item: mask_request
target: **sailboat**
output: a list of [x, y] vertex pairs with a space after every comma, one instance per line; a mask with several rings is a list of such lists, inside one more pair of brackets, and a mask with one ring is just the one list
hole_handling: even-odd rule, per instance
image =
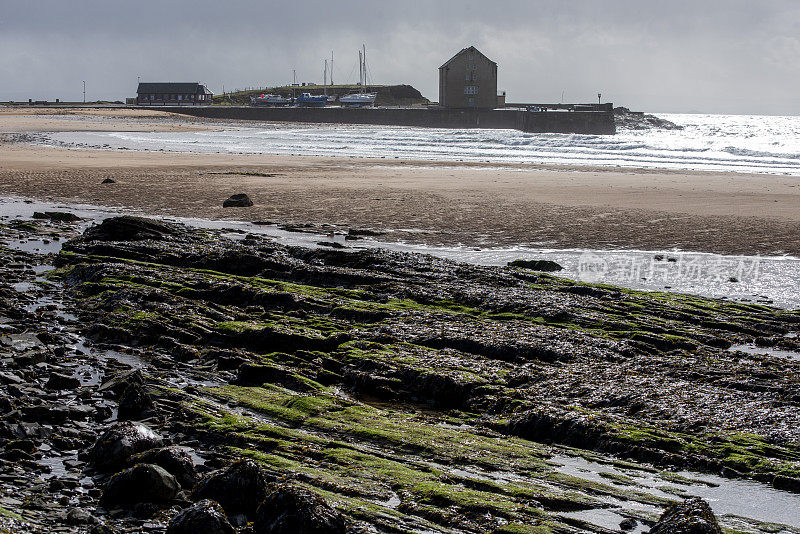
[[373, 106], [378, 93], [370, 93], [366, 92], [367, 75], [366, 64], [366, 52], [364, 44], [363, 51], [359, 49], [359, 79], [360, 91], [357, 93], [353, 93], [340, 98], [340, 103], [346, 107], [358, 107]]

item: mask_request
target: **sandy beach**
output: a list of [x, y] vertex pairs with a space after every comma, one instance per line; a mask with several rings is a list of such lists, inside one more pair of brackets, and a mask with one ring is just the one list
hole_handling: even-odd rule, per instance
[[[132, 208], [146, 213], [293, 223], [331, 224], [393, 231], [390, 238], [434, 244], [480, 246], [515, 246], [660, 249], [678, 249], [733, 254], [800, 254], [800, 178], [788, 176], [586, 167], [449, 163], [285, 156], [196, 154], [50, 148], [24, 143], [25, 135], [43, 131], [170, 131], [222, 127], [218, 122], [193, 120], [149, 110], [52, 110], [0, 109], [0, 194]], [[247, 193], [256, 205], [250, 208], [222, 209], [222, 201], [233, 193]], [[117, 180], [115, 184], [99, 184], [106, 178]]]

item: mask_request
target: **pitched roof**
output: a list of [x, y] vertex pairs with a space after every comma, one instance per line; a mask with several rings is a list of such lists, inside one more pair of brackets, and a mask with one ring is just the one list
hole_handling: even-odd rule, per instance
[[458, 57], [464, 53], [469, 51], [470, 52], [476, 53], [487, 59], [490, 63], [497, 64], [478, 50], [473, 46], [471, 46], [461, 50], [457, 53], [440, 67], [440, 69], [448, 67], [450, 63], [454, 61]]
[[142, 82], [138, 84], [137, 93], [169, 93], [192, 94], [211, 94], [206, 87], [196, 82]]

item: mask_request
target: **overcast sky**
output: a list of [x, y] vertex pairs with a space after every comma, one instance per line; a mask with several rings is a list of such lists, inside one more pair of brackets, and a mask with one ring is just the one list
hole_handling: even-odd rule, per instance
[[295, 68], [299, 81], [322, 82], [323, 60], [335, 52], [335, 83], [357, 81], [357, 49], [365, 43], [372, 83], [410, 83], [432, 100], [438, 100], [438, 67], [462, 47], [474, 45], [499, 64], [499, 86], [513, 102], [559, 102], [563, 96], [565, 102], [595, 101], [600, 91], [606, 101], [644, 111], [776, 114], [800, 114], [800, 0], [482, 0], [401, 0], [389, 3], [381, 0], [240, 0], [0, 0], [0, 100], [55, 99], [80, 100], [85, 79], [88, 99], [120, 99], [134, 95], [138, 75], [142, 81], [201, 81], [213, 91], [290, 82]]

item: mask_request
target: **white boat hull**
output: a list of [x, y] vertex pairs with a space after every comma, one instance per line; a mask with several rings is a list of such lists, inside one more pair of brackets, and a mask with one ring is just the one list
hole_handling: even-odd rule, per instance
[[344, 96], [340, 98], [340, 102], [343, 106], [350, 107], [373, 106], [378, 93], [358, 93]]

